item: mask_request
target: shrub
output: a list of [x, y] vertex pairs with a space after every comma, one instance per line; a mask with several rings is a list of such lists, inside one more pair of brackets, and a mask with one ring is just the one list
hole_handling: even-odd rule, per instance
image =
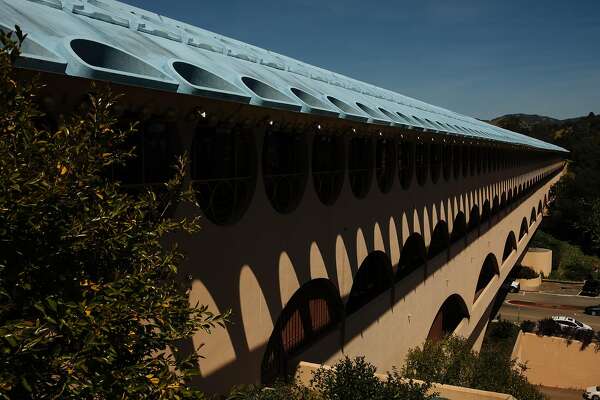
[[420, 348], [410, 349], [403, 372], [404, 376], [416, 379], [426, 379], [435, 382], [509, 394], [521, 400], [543, 400], [543, 396], [536, 387], [528, 382], [524, 374], [526, 367], [510, 358], [510, 352], [501, 344], [490, 344], [484, 345], [479, 353], [474, 352], [469, 341], [463, 338], [451, 337], [437, 343], [427, 342]]
[[[64, 124], [54, 132], [38, 126], [35, 122], [43, 117], [36, 104], [37, 82], [20, 83], [13, 67], [19, 53], [18, 45], [1, 32], [0, 72], [0, 397], [18, 399], [99, 399], [150, 398], [173, 399], [200, 397], [201, 393], [185, 386], [186, 378], [197, 370], [196, 353], [181, 354], [172, 346], [172, 356], [167, 350], [176, 341], [185, 340], [200, 329], [207, 331], [224, 321], [201, 305], [190, 305], [185, 287], [178, 276], [178, 267], [183, 257], [176, 247], [163, 247], [165, 235], [176, 232], [191, 233], [198, 231], [198, 221], [165, 217], [165, 207], [151, 187], [132, 194], [126, 192], [119, 182], [109, 178], [113, 167], [125, 164], [132, 157], [133, 149], [127, 147], [127, 139], [136, 132], [132, 129], [116, 130], [115, 97], [108, 93], [89, 96], [87, 111], [66, 117]], [[186, 160], [174, 160], [173, 177], [163, 188], [170, 202], [194, 201], [191, 191], [181, 190]], [[24, 37], [17, 27], [17, 36], [20, 42]]]
[[338, 362], [330, 368], [321, 368], [316, 371], [311, 381], [311, 388], [325, 399], [338, 400], [336, 399], [353, 400], [371, 399], [375, 400], [394, 399], [419, 400], [435, 398], [435, 393], [427, 394], [431, 386], [427, 378], [423, 379], [426, 383], [419, 383], [401, 378], [397, 371], [393, 370], [383, 381], [374, 376], [376, 370], [373, 365], [365, 361], [364, 356], [353, 359], [346, 357]]
[[524, 332], [529, 333], [534, 332], [536, 328], [536, 323], [532, 321], [528, 320], [524, 320], [520, 325], [520, 329]]
[[561, 333], [561, 328], [559, 324], [550, 318], [539, 320], [537, 334], [545, 336], [553, 336]]
[[574, 262], [564, 267], [563, 275], [564, 279], [574, 281], [581, 281], [592, 278], [592, 267], [580, 261], [578, 262]]
[[498, 321], [490, 324], [488, 328], [488, 338], [495, 340], [502, 340], [511, 339], [515, 338], [518, 333], [518, 327], [512, 322], [504, 320]]
[[526, 266], [521, 266], [518, 270], [516, 276], [516, 278], [521, 279], [533, 279], [539, 277], [539, 273], [538, 273], [531, 268]]

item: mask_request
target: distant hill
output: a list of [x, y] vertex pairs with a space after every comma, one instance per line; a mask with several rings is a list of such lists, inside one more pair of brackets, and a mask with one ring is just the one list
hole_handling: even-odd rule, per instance
[[530, 136], [559, 145], [566, 148], [572, 148], [576, 141], [584, 137], [598, 135], [600, 135], [600, 116], [591, 113], [586, 116], [579, 117], [561, 120], [554, 118], [545, 116], [525, 114], [510, 114], [501, 116], [493, 119], [488, 122], [494, 125]]

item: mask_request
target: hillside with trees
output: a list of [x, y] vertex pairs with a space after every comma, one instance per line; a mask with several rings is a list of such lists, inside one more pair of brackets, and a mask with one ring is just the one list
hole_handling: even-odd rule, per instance
[[[567, 157], [569, 161], [568, 172], [554, 189], [555, 199], [550, 208], [550, 217], [544, 223], [542, 229], [556, 238], [578, 246], [586, 253], [592, 255], [600, 256], [600, 116], [591, 112], [586, 116], [562, 120], [536, 115], [517, 114], [507, 115], [493, 119], [492, 124], [550, 142], [568, 149], [570, 153]], [[577, 275], [581, 278], [588, 276], [600, 266], [587, 262], [586, 265], [576, 265], [581, 273]]]

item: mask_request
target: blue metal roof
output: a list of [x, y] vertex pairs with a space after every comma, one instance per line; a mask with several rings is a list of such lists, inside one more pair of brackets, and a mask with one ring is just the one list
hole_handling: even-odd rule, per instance
[[548, 150], [567, 151], [560, 147], [517, 133], [363, 82], [175, 20], [112, 0], [0, 0], [0, 28], [7, 30], [18, 25], [28, 34], [19, 63], [21, 67], [113, 82], [295, 111], [391, 126], [404, 126], [463, 137], [525, 145]]

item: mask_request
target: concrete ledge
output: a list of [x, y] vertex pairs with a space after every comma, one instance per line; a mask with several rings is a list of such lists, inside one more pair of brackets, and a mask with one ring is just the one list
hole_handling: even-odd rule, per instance
[[[442, 384], [437, 384], [433, 384], [432, 392], [438, 393], [440, 397], [450, 400], [517, 400], [512, 396], [507, 394], [485, 391], [474, 389]], [[321, 367], [328, 369], [332, 368], [329, 366], [301, 361], [298, 366], [296, 372], [296, 379], [299, 384], [309, 387], [310, 381], [315, 371]], [[384, 374], [374, 374], [377, 378], [383, 380], [388, 376]], [[417, 379], [413, 381], [419, 382]]]

